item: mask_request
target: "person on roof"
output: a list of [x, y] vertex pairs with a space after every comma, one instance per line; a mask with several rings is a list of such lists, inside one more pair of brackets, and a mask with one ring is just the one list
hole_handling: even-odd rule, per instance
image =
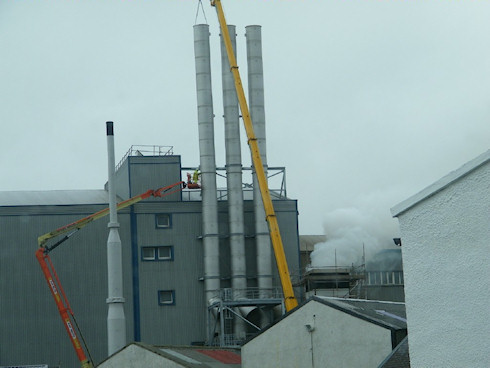
[[192, 182], [196, 184], [197, 184], [199, 179], [200, 173], [198, 167], [194, 172], [192, 178]]

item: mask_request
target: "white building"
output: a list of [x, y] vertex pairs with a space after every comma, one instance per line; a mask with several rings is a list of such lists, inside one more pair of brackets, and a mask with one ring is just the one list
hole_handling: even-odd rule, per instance
[[490, 363], [490, 286], [490, 150], [391, 209], [393, 216], [399, 218], [402, 240], [403, 263], [408, 324], [410, 335], [410, 358], [412, 367], [488, 367]]
[[404, 303], [387, 302], [314, 296], [305, 303], [288, 314], [281, 320], [262, 332], [242, 347], [242, 364], [243, 368], [268, 367], [280, 367], [297, 368], [321, 367], [352, 368], [350, 367], [377, 368], [407, 335]]

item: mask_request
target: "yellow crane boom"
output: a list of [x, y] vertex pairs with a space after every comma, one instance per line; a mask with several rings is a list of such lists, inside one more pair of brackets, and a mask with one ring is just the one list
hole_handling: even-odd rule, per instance
[[242, 83], [232, 45], [223, 9], [220, 0], [211, 0], [211, 5], [216, 8], [221, 31], [226, 49], [230, 67], [233, 75], [237, 95], [250, 150], [254, 167], [256, 174], [267, 220], [271, 239], [283, 291], [286, 311], [289, 311], [297, 306], [298, 304], [294, 294], [283, 246], [276, 215], [274, 210], [260, 153], [256, 136], [255, 135]]
[[[78, 231], [89, 223], [109, 214], [109, 208], [106, 208], [95, 213], [69, 224], [38, 237], [38, 246], [45, 248], [45, 251], [50, 251], [72, 235], [70, 234], [66, 236], [56, 244], [50, 247], [46, 246], [46, 243], [53, 238], [67, 233], [71, 231]], [[123, 209], [132, 205], [151, 196], [156, 197], [163, 197], [181, 190], [186, 186], [185, 182], [181, 181], [171, 185], [160, 188], [156, 190], [149, 190], [146, 192], [121, 202], [117, 204], [117, 210]]]

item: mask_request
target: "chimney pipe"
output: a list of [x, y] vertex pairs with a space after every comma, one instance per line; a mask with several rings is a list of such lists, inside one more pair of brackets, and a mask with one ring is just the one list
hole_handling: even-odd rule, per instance
[[[263, 69], [262, 50], [261, 27], [256, 25], [246, 27], [247, 58], [248, 70], [248, 89], [250, 109], [250, 113], [263, 164], [263, 169], [267, 177], [266, 135], [265, 122], [264, 95]], [[261, 296], [266, 298], [272, 296], [272, 249], [268, 225], [265, 216], [265, 212], [255, 172], [254, 173], [254, 201], [255, 229], [257, 253], [257, 270], [258, 286], [261, 292]]]
[[200, 24], [194, 26], [194, 42], [198, 120], [201, 181], [202, 211], [204, 262], [204, 277], [205, 297], [207, 303], [218, 294], [220, 288], [218, 214], [214, 136], [214, 120], [210, 62], [209, 25]]
[[109, 356], [121, 349], [126, 345], [126, 329], [124, 309], [123, 284], [122, 257], [121, 241], [118, 230], [119, 225], [117, 218], [117, 213], [116, 194], [114, 185], [115, 171], [114, 136], [113, 122], [106, 122], [107, 143], [108, 157], [108, 179], [109, 201], [109, 214], [110, 218], [108, 223], [109, 233], [107, 243], [108, 284], [108, 297], [106, 300], [108, 307], [107, 327], [108, 335], [108, 354]]
[[[229, 226], [229, 241], [231, 256], [231, 285], [234, 291], [234, 296], [239, 298], [245, 296], [244, 292], [247, 286], [246, 275], [245, 245], [244, 228], [243, 202], [242, 179], [242, 168], [240, 134], [239, 107], [233, 76], [231, 72], [225, 45], [221, 36], [222, 83], [225, 130], [226, 163], [227, 183], [227, 191]], [[239, 338], [245, 338], [246, 328], [244, 321], [239, 318], [234, 319], [235, 335]], [[228, 29], [233, 49], [236, 56], [236, 33], [234, 25], [228, 25]]]

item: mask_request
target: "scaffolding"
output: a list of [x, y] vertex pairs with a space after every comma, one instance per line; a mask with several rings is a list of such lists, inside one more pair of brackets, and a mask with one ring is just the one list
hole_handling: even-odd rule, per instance
[[[239, 347], [250, 337], [262, 330], [266, 325], [285, 312], [284, 301], [280, 288], [274, 288], [270, 290], [265, 290], [257, 288], [235, 289], [229, 288], [225, 288], [218, 291], [208, 307], [208, 345], [224, 347]], [[248, 332], [243, 336], [239, 336], [234, 333], [234, 325], [236, 319], [241, 319], [248, 327]]]
[[314, 295], [327, 296], [346, 298], [366, 299], [366, 272], [364, 264], [358, 265], [353, 264], [349, 266], [307, 267], [300, 283], [304, 289], [307, 297]]

